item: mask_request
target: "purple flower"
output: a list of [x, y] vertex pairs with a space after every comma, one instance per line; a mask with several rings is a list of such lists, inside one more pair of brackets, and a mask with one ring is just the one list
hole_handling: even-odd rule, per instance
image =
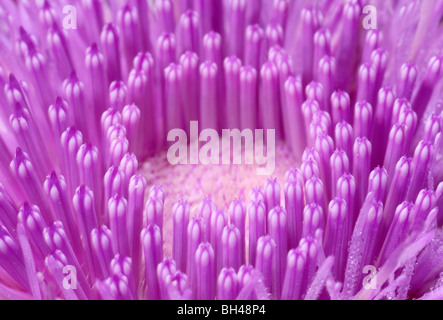
[[[443, 1], [296, 0], [188, 0], [68, 1], [2, 1], [0, 10], [0, 126], [0, 299], [443, 299], [443, 201], [442, 96], [443, 52], [442, 25]], [[223, 164], [198, 164], [199, 152], [213, 150], [190, 138], [189, 153], [178, 160], [192, 163], [172, 165], [167, 161], [168, 132], [177, 128], [190, 135], [195, 120], [202, 129], [256, 129], [275, 130], [275, 151], [268, 135], [260, 152], [275, 155], [276, 165], [273, 177], [257, 177], [255, 169], [263, 165], [257, 158], [254, 164], [226, 164], [222, 143]], [[233, 146], [232, 150], [250, 156], [255, 150]]]

